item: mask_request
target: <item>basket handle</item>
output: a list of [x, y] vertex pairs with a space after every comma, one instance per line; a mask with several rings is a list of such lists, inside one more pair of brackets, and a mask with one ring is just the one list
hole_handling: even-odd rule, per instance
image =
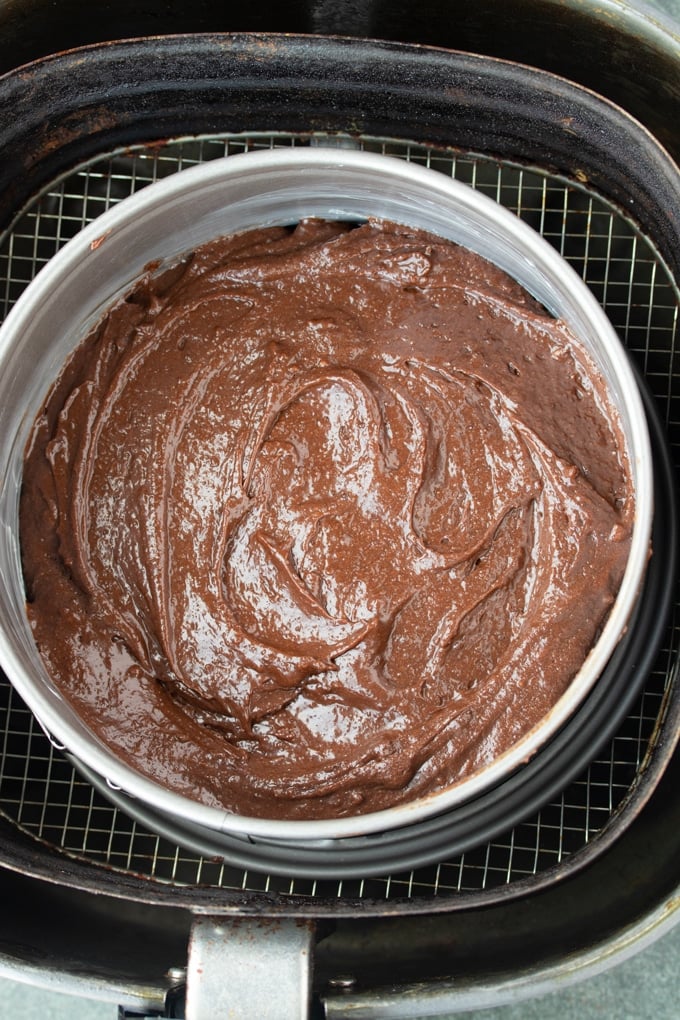
[[189, 945], [186, 992], [186, 1020], [213, 1020], [217, 1017], [254, 1018], [272, 1020], [283, 1017], [293, 1020], [307, 1020], [310, 1009], [313, 948], [315, 925], [312, 920], [283, 917], [215, 916], [198, 915], [193, 922]]

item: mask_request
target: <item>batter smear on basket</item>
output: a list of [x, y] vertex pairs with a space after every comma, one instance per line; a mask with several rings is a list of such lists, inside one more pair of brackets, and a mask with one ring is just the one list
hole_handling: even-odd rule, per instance
[[479, 256], [424, 232], [373, 220], [358, 227], [308, 220], [293, 228], [264, 229], [209, 243], [169, 270], [149, 275], [112, 308], [65, 365], [37, 420], [27, 449], [21, 507], [21, 535], [30, 622], [47, 669], [64, 695], [121, 759], [174, 791], [248, 815], [295, 818], [334, 817], [384, 808], [448, 786], [498, 756], [538, 722], [565, 691], [599, 633], [626, 568], [634, 506], [622, 433], [604, 385], [585, 351], [519, 285]]

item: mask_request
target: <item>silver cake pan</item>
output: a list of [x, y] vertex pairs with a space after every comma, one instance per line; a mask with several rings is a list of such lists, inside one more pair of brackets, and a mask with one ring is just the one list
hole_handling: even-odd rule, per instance
[[[153, 809], [185, 823], [239, 836], [285, 841], [341, 839], [394, 829], [437, 815], [491, 788], [535, 755], [568, 720], [592, 690], [624, 632], [639, 592], [648, 558], [652, 516], [652, 463], [647, 423], [637, 384], [625, 351], [603, 311], [580, 278], [554, 249], [527, 225], [483, 195], [435, 171], [387, 156], [328, 147], [255, 151], [209, 162], [155, 183], [117, 205], [79, 233], [42, 270], [17, 302], [0, 332], [0, 665], [47, 732], [96, 774]], [[169, 261], [210, 239], [255, 227], [292, 223], [309, 216], [354, 221], [376, 216], [428, 230], [471, 248], [510, 274], [580, 339], [603, 376], [621, 417], [635, 492], [635, 520], [628, 563], [617, 598], [595, 645], [567, 690], [547, 716], [515, 746], [475, 774], [438, 793], [383, 811], [341, 819], [290, 821], [246, 817], [202, 804], [160, 786], [123, 762], [84, 723], [47, 674], [34, 644], [26, 615], [19, 540], [18, 509], [24, 448], [34, 417], [65, 360], [113, 300], [129, 290], [152, 260]]]

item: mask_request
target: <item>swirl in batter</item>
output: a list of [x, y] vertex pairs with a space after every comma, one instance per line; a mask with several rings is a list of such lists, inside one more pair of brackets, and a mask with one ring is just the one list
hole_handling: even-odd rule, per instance
[[55, 682], [102, 740], [140, 772], [177, 791], [243, 814], [295, 818], [333, 817], [383, 808], [447, 786], [492, 760], [536, 724], [564, 692], [594, 641], [618, 589], [629, 549], [633, 510], [627, 459], [617, 419], [593, 365], [562, 324], [549, 317], [511, 278], [464, 249], [422, 232], [378, 221], [354, 227], [309, 220], [292, 229], [266, 229], [210, 243], [170, 270], [147, 278], [109, 312], [66, 365], [39, 416], [27, 451], [21, 509], [21, 532], [29, 616], [40, 651]]

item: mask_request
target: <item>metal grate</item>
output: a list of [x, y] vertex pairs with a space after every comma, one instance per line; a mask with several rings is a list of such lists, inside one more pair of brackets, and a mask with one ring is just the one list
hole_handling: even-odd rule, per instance
[[[585, 848], [618, 814], [653, 751], [678, 663], [680, 621], [677, 605], [662, 648], [635, 708], [600, 757], [551, 804], [492, 843], [433, 866], [379, 879], [324, 882], [263, 875], [192, 855], [140, 826], [99, 795], [52, 745], [4, 677], [0, 673], [0, 811], [25, 832], [55, 850], [89, 862], [166, 883], [313, 897], [383, 899], [465, 895], [512, 884], [549, 870]], [[653, 246], [616, 209], [584, 188], [548, 174], [481, 157], [389, 140], [352, 138], [350, 143], [428, 165], [490, 195], [532, 225], [574, 266], [595, 294], [646, 377], [668, 431], [675, 463], [680, 463], [680, 351], [677, 346], [680, 294]], [[130, 148], [103, 155], [56, 181], [20, 215], [0, 246], [0, 307], [3, 317], [42, 265], [79, 230], [113, 204], [158, 179], [194, 164], [249, 149], [311, 143], [309, 138], [286, 135], [233, 135], [183, 139], [156, 146]], [[311, 139], [338, 144], [341, 139]]]

